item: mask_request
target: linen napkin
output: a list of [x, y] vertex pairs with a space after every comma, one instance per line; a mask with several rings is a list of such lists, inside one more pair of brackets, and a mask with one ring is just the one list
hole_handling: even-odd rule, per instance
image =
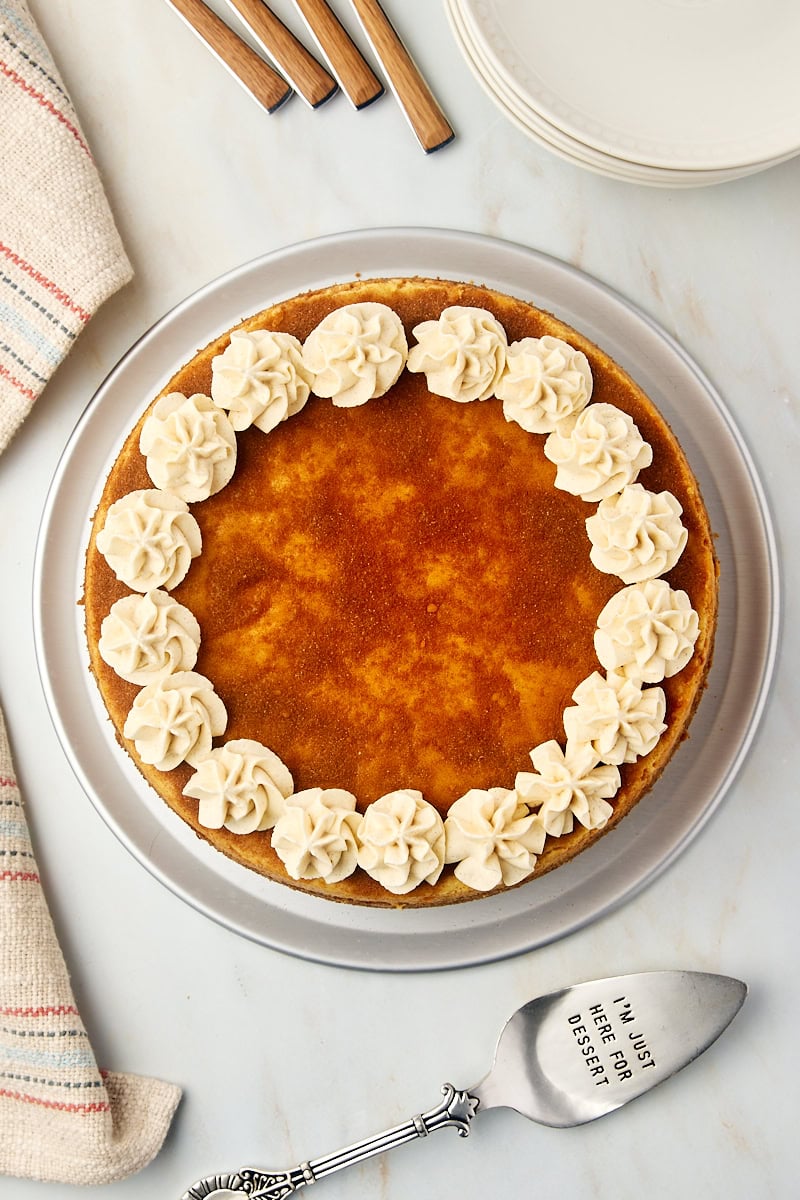
[[74, 1000], [67, 972], [44, 897], [13, 766], [3, 716], [0, 709], [0, 1174], [74, 1184], [98, 1184], [120, 1179], [144, 1167], [160, 1149], [181, 1094], [176, 1086], [141, 1076], [102, 1071], [98, 1067]]
[[[146, 1166], [162, 1145], [181, 1094], [175, 1085], [139, 1076], [100, 1070], [74, 1000], [69, 978], [43, 893], [0, 710], [0, 1174], [73, 1184], [97, 1184], [120, 1179]], [[23, 0], [0, 0], [0, 454], [93, 313], [132, 273], [113, 221], [94, 161], [59, 73]]]
[[84, 326], [100, 305], [131, 277], [132, 272], [115, 226], [93, 158], [59, 73], [24, 0], [0, 0], [0, 454], [4, 449]]

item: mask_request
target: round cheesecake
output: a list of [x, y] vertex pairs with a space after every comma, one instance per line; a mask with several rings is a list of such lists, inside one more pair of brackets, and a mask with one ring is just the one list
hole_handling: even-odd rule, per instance
[[[452, 903], [519, 885], [565, 863], [613, 828], [651, 787], [685, 736], [710, 667], [717, 610], [717, 566], [708, 518], [695, 478], [667, 422], [631, 378], [580, 333], [524, 301], [469, 283], [411, 278], [361, 280], [293, 297], [258, 313], [195, 354], [145, 406], [107, 477], [88, 543], [83, 600], [91, 668], [121, 745], [166, 804], [217, 850], [273, 880], [336, 900], [399, 907]], [[147, 675], [119, 675], [108, 618], [158, 591], [157, 603], [179, 605], [180, 638], [196, 645], [196, 661], [177, 662], [172, 678], [191, 673], [214, 689], [204, 747], [173, 765], [158, 729], [141, 736], [131, 715], [148, 689]], [[302, 395], [267, 432], [255, 422], [231, 431], [220, 400], [231, 346], [260, 331], [291, 336]], [[119, 567], [111, 527], [121, 501], [139, 494], [157, 494], [156, 507], [188, 535], [179, 572], [154, 588]], [[157, 463], [158, 432], [189, 397], [221, 430], [212, 494], [199, 500]], [[266, 750], [260, 764], [272, 812], [253, 829], [241, 774], [231, 820], [209, 819], [202, 786], [212, 752]], [[349, 338], [357, 369], [363, 357], [346, 324], [352, 314], [381, 315], [386, 308], [396, 345], [377, 353], [374, 395], [329, 386], [331, 354]], [[559, 384], [548, 377], [554, 353], [562, 358], [580, 409], [552, 419], [548, 433], [530, 430], [530, 372], [537, 373], [536, 395], [559, 401]], [[594, 456], [604, 480], [585, 479], [581, 436], [605, 421], [628, 464], [619, 479], [605, 449]], [[608, 706], [649, 714], [641, 745], [620, 716], [610, 728]], [[646, 651], [625, 641], [646, 608]], [[318, 812], [342, 803], [345, 811], [322, 837]], [[465, 312], [472, 315], [466, 346], [451, 352]], [[461, 394], [444, 395], [443, 376], [459, 384]], [[647, 503], [658, 512], [643, 523], [636, 514]]]

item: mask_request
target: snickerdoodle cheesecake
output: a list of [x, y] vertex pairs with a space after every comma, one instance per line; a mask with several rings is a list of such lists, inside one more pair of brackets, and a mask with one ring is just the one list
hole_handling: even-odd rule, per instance
[[587, 849], [627, 814], [661, 774], [687, 731], [709, 670], [717, 613], [717, 566], [708, 518], [694, 475], [666, 421], [630, 377], [583, 335], [527, 302], [476, 285], [418, 278], [356, 281], [293, 297], [256, 314], [196, 353], [143, 409], [108, 475], [90, 530], [83, 597], [91, 667], [120, 744], [166, 804], [217, 850], [269, 878], [325, 897], [367, 905], [426, 906], [472, 899], [534, 879]]

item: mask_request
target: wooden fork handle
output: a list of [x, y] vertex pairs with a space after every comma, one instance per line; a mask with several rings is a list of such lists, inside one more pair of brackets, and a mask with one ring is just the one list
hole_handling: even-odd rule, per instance
[[354, 8], [375, 54], [385, 71], [391, 87], [424, 150], [428, 153], [438, 150], [452, 141], [455, 135], [442, 110], [412, 59], [408, 51], [377, 0], [351, 0]]
[[247, 91], [270, 113], [280, 107], [292, 94], [292, 89], [282, 77], [275, 71], [239, 37], [201, 0], [168, 0], [168, 2]]
[[361, 109], [379, 98], [384, 92], [383, 86], [325, 0], [295, 0], [296, 5], [323, 52], [341, 87], [356, 109]]
[[337, 82], [262, 0], [228, 0], [229, 6], [237, 12], [264, 51], [271, 57], [287, 77], [297, 92], [315, 109], [333, 95], [337, 89]]

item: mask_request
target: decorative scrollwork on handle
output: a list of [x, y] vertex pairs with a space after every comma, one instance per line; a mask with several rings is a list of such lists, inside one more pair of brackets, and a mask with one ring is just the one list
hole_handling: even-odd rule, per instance
[[281, 1200], [290, 1195], [307, 1181], [301, 1175], [298, 1180], [296, 1171], [269, 1172], [247, 1169], [240, 1173], [247, 1178], [248, 1192], [253, 1200]]
[[200, 1180], [195, 1183], [183, 1193], [181, 1200], [204, 1200], [218, 1191], [245, 1192], [240, 1171], [213, 1175]]
[[477, 1111], [480, 1102], [467, 1091], [455, 1089], [449, 1082], [442, 1086], [443, 1101], [437, 1106], [417, 1118], [423, 1128], [417, 1127], [421, 1137], [440, 1128], [451, 1126], [457, 1129], [459, 1136], [464, 1137], [469, 1135], [471, 1122]]
[[297, 1173], [289, 1171], [273, 1172], [249, 1168], [245, 1168], [236, 1172], [211, 1176], [198, 1181], [183, 1194], [180, 1200], [205, 1200], [220, 1191], [226, 1191], [243, 1194], [254, 1200], [282, 1200], [297, 1190], [306, 1180], [292, 1178]]
[[447, 1082], [442, 1087], [443, 1100], [435, 1107], [392, 1128], [332, 1154], [300, 1165], [287, 1171], [279, 1172], [246, 1168], [234, 1174], [213, 1176], [198, 1182], [184, 1194], [181, 1200], [204, 1200], [218, 1191], [240, 1192], [255, 1200], [282, 1200], [298, 1190], [329, 1174], [420, 1137], [426, 1137], [440, 1128], [455, 1127], [460, 1137], [468, 1136], [471, 1122], [479, 1108], [479, 1099], [466, 1091], [459, 1091]]

